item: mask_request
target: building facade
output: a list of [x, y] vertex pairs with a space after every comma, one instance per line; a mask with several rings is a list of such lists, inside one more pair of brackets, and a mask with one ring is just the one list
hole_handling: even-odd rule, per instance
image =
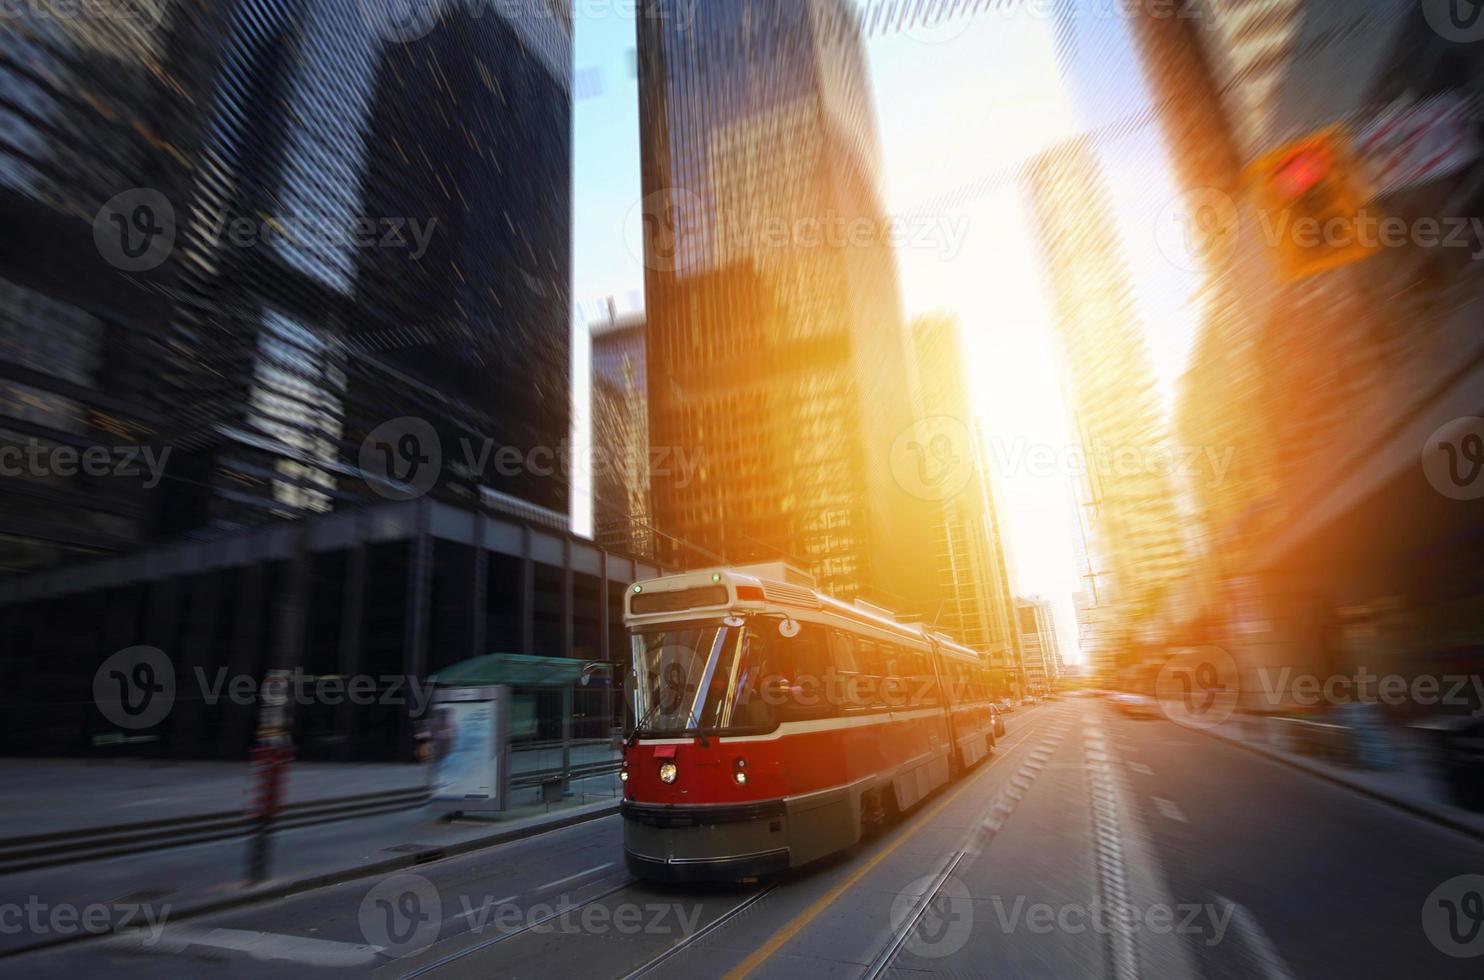
[[807, 569], [826, 591], [846, 599], [863, 595], [901, 612], [931, 617], [928, 504], [905, 490], [886, 464], [896, 437], [912, 425], [908, 342], [902, 325], [893, 256], [882, 234], [886, 219], [877, 190], [877, 142], [860, 31], [853, 8], [838, 0], [692, 5], [673, 0], [646, 0], [637, 19], [652, 443], [703, 454], [707, 465], [685, 486], [661, 477], [653, 485], [658, 547], [676, 565], [786, 559]]
[[685, 469], [700, 462], [666, 449], [652, 455], [648, 435], [648, 379], [646, 369], [644, 315], [616, 316], [611, 309], [607, 320], [591, 326], [592, 362], [592, 471], [594, 540], [607, 551], [649, 558], [654, 554], [650, 492], [650, 463], [678, 470], [677, 479], [684, 479]]
[[1062, 660], [1055, 624], [1053, 607], [1049, 600], [1036, 597], [1016, 598], [1017, 626], [1021, 635], [1027, 693], [1039, 695], [1053, 691], [1061, 674]]
[[[4, 666], [25, 681], [7, 692], [15, 752], [83, 754], [115, 735], [88, 696], [98, 665], [124, 647], [154, 646], [172, 660], [179, 683], [221, 671], [260, 680], [271, 669], [423, 678], [460, 658], [497, 649], [594, 659], [614, 646], [600, 611], [636, 566], [604, 582], [601, 552], [569, 538], [571, 11], [564, 3], [441, 5], [420, 33], [376, 19], [377, 5], [348, 0], [161, 0], [63, 18], [37, 8], [8, 18], [0, 43], [0, 210], [12, 230], [0, 242], [0, 460], [21, 459], [20, 478], [0, 480], [0, 568], [6, 576]], [[413, 720], [405, 705], [356, 712], [319, 705], [300, 719], [305, 751], [322, 758], [410, 758]], [[184, 701], [163, 730], [140, 736], [141, 751], [184, 757], [240, 757], [250, 739], [253, 707]]]
[[989, 471], [982, 450], [973, 409], [957, 322], [952, 316], [918, 317], [911, 325], [917, 375], [918, 417], [944, 420], [963, 436], [958, 451], [969, 453], [967, 479], [942, 499], [932, 531], [940, 607], [935, 616], [937, 628], [969, 647], [985, 654], [999, 675], [1008, 679], [1018, 668], [1013, 599]]
[[1078, 490], [1088, 568], [1083, 586], [1108, 613], [1110, 649], [1123, 654], [1133, 641], [1153, 643], [1161, 608], [1185, 572], [1186, 548], [1170, 476], [1157, 462], [1159, 453], [1168, 452], [1168, 435], [1109, 197], [1096, 156], [1085, 144], [1071, 140], [1043, 153], [1027, 168], [1026, 181], [1039, 238], [1063, 361], [1069, 413], [1086, 458]]
[[[1458, 548], [1476, 532], [1460, 505], [1416, 469], [1431, 434], [1458, 417], [1479, 414], [1481, 382], [1467, 367], [1478, 360], [1477, 338], [1462, 325], [1478, 318], [1479, 283], [1463, 250], [1408, 246], [1377, 250], [1357, 264], [1301, 277], [1281, 274], [1276, 251], [1264, 246], [1262, 202], [1247, 193], [1251, 182], [1230, 191], [1237, 217], [1233, 245], [1215, 250], [1207, 271], [1201, 328], [1181, 390], [1177, 419], [1183, 443], [1225, 448], [1234, 462], [1224, 478], [1206, 469], [1194, 480], [1202, 537], [1206, 604], [1192, 639], [1231, 649], [1244, 671], [1243, 690], [1256, 704], [1260, 667], [1408, 673], [1419, 668], [1408, 654], [1478, 651], [1484, 638], [1466, 625], [1484, 590]], [[1447, 7], [1326, 0], [1200, 5], [1215, 30], [1195, 32], [1171, 58], [1208, 65], [1211, 83], [1187, 74], [1163, 94], [1176, 106], [1213, 86], [1221, 95], [1239, 165], [1298, 137], [1335, 127], [1368, 186], [1361, 214], [1408, 222], [1480, 213], [1480, 126], [1473, 110], [1484, 88], [1476, 47], [1450, 38], [1429, 20]], [[1163, 121], [1176, 161], [1199, 159], [1220, 133], [1181, 139], [1170, 114]], [[1167, 49], [1183, 43], [1166, 31]]]
[[[45, 456], [100, 447], [114, 456], [152, 454], [163, 462], [149, 482], [35, 472], [9, 486], [4, 567], [20, 571], [181, 535], [199, 536], [425, 492], [471, 506], [489, 498], [543, 509], [552, 524], [565, 520], [569, 498], [570, 17], [533, 0], [529, 10], [449, 8], [419, 37], [400, 37], [353, 1], [235, 0], [220, 4], [150, 3], [129, 16], [20, 16], [1, 42], [0, 204], [21, 231], [0, 252], [5, 414], [7, 440]], [[520, 458], [516, 465], [493, 465], [506, 446]], [[499, 147], [520, 146], [518, 165]]]

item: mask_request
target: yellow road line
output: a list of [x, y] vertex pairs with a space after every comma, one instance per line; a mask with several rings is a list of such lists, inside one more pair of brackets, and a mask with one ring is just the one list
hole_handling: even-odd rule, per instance
[[[724, 980], [740, 980], [754, 971], [815, 919], [849, 889], [919, 831], [930, 824], [933, 818], [973, 786], [983, 774], [1008, 757], [1007, 753], [998, 754], [975, 773], [973, 777], [923, 814], [916, 824], [893, 841], [824, 895], [807, 907], [733, 969], [724, 975]], [[1021, 746], [1040, 725], [1038, 724], [1024, 733], [1013, 747]]]

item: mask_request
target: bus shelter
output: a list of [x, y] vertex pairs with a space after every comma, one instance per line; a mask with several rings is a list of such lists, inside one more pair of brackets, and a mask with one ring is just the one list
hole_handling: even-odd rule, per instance
[[456, 663], [432, 677], [433, 695], [425, 736], [431, 765], [433, 806], [450, 813], [506, 810], [520, 791], [530, 789], [549, 804], [570, 790], [572, 779], [598, 774], [617, 765], [612, 746], [612, 669], [608, 663], [572, 659], [496, 653]]

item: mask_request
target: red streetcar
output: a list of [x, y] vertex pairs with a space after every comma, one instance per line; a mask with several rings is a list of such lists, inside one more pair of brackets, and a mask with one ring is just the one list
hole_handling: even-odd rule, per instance
[[981, 655], [921, 626], [899, 623], [888, 611], [860, 602], [849, 605], [818, 593], [807, 575], [784, 564], [771, 564], [692, 572], [637, 583], [629, 590], [625, 617], [634, 651], [628, 686], [629, 729], [622, 775], [625, 861], [636, 876], [672, 881], [731, 879], [773, 874], [817, 859], [858, 842], [867, 827], [904, 812], [990, 753], [995, 742], [995, 683]]

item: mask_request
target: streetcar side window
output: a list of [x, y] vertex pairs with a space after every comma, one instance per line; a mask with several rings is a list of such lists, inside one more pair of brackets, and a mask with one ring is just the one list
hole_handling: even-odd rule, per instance
[[868, 639], [856, 637], [856, 658], [861, 670], [860, 689], [861, 701], [875, 710], [886, 709], [886, 705], [882, 688], [886, 674], [886, 656], [876, 642]]
[[910, 680], [911, 688], [910, 695], [914, 704], [935, 705], [940, 703], [939, 685], [934, 670], [931, 654], [921, 650], [911, 649], [912, 676]]
[[832, 716], [836, 713], [828, 695], [826, 681], [831, 659], [828, 630], [818, 625], [803, 623], [797, 636], [787, 639], [779, 637], [781, 654], [775, 662], [789, 682], [790, 689], [786, 700], [775, 709], [780, 721], [812, 720]]
[[834, 690], [841, 699], [841, 707], [858, 710], [868, 705], [860, 699], [865, 690], [862, 678], [864, 672], [860, 661], [855, 636], [842, 631], [834, 630], [830, 632], [833, 663], [836, 679]]

